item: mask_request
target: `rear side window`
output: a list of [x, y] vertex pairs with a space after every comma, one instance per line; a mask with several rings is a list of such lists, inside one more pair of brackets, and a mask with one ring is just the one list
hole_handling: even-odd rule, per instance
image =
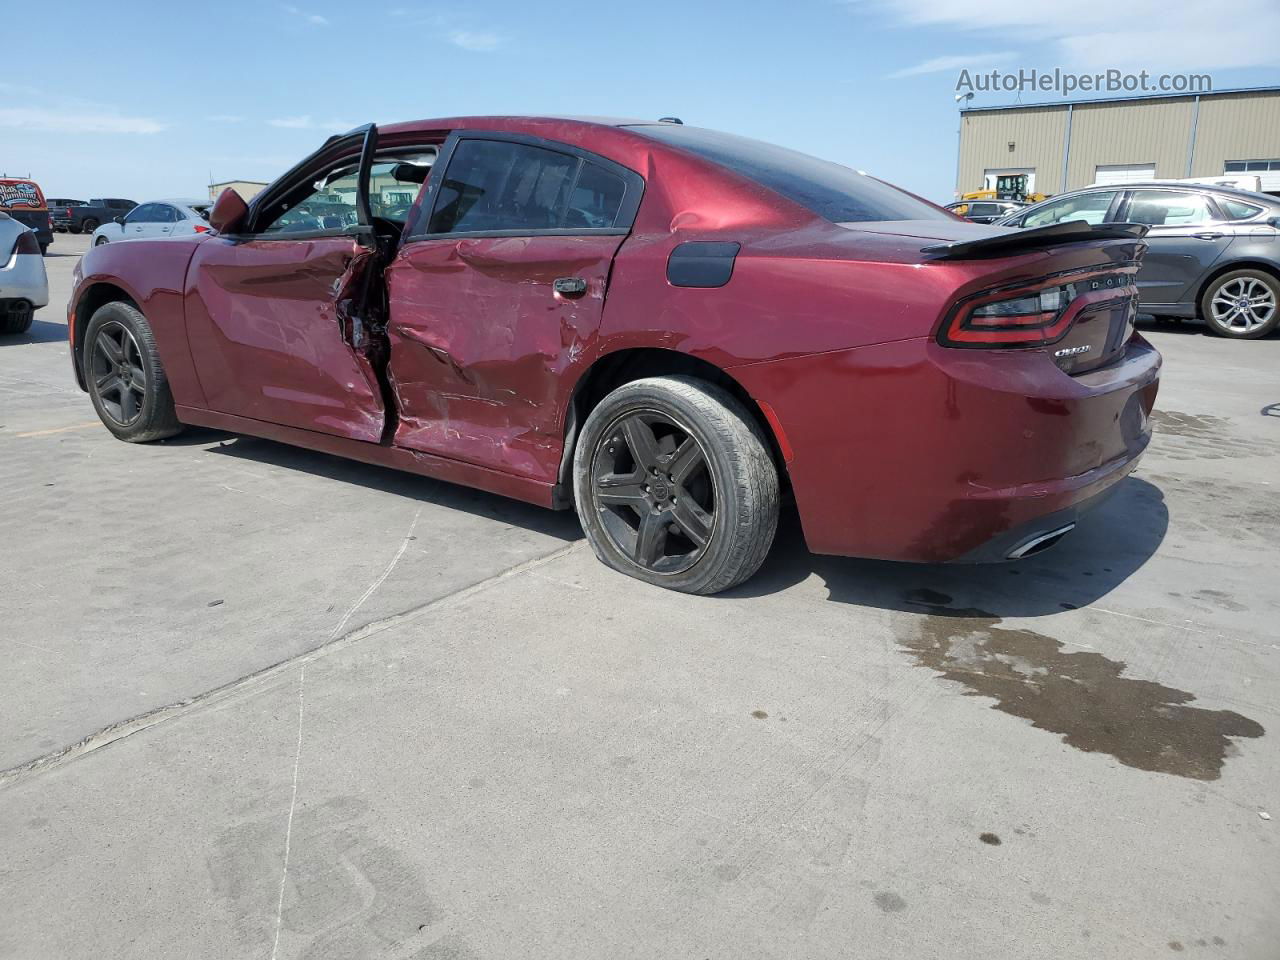
[[443, 178], [428, 230], [430, 234], [489, 232], [536, 232], [548, 230], [607, 229], [617, 226], [627, 187], [623, 178], [604, 167], [572, 155], [524, 143], [468, 138], [457, 143]]
[[585, 162], [570, 196], [564, 227], [610, 228], [615, 226], [624, 199], [626, 187], [625, 182], [621, 177], [593, 163]]
[[1227, 220], [1234, 221], [1248, 219], [1260, 213], [1263, 208], [1240, 201], [1229, 199], [1219, 196], [1218, 203]]
[[699, 155], [760, 184], [832, 222], [857, 222], [911, 220], [946, 220], [948, 216], [937, 208], [881, 181], [844, 166], [771, 144], [709, 130], [675, 124], [654, 124], [632, 127], [638, 132]]
[[1180, 226], [1197, 225], [1208, 222], [1213, 219], [1207, 200], [1203, 195], [1189, 192], [1137, 190], [1131, 194], [1126, 218], [1127, 222], [1159, 226]]

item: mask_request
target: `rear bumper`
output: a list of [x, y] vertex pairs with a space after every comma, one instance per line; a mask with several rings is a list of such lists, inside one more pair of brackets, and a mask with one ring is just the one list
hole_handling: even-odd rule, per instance
[[1136, 336], [1118, 362], [1073, 378], [1059, 370], [1047, 352], [1035, 350], [956, 351], [922, 338], [740, 367], [731, 371], [755, 398], [769, 404], [793, 454], [788, 469], [809, 547], [813, 552], [929, 563], [1004, 559], [1025, 541], [1067, 525], [1100, 500], [1133, 469], [1150, 439], [1149, 415], [1156, 396], [1161, 360], [1154, 348]]
[[0, 300], [25, 300], [37, 308], [47, 305], [49, 301], [47, 278], [42, 256], [36, 254], [12, 254], [6, 263], [0, 263]]

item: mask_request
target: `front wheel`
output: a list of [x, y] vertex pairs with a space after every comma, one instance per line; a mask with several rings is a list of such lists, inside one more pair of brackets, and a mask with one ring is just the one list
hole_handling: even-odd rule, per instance
[[94, 242], [94, 246], [99, 246], [107, 244], [109, 241], [107, 237], [103, 236], [99, 236]]
[[93, 315], [87, 327], [83, 358], [85, 377], [93, 406], [104, 424], [117, 438], [129, 442], [145, 442], [175, 435], [183, 429], [177, 418], [173, 400], [148, 321], [134, 305], [122, 302], [111, 302], [100, 307]]
[[81, 230], [85, 233], [92, 233], [100, 224], [98, 220], [91, 218], [86, 218], [81, 225]]
[[1242, 269], [1229, 272], [1214, 280], [1206, 290], [1201, 300], [1202, 318], [1211, 331], [1223, 337], [1239, 339], [1258, 339], [1274, 331], [1280, 323], [1280, 282], [1268, 273], [1254, 269]]
[[687, 593], [713, 594], [745, 581], [762, 565], [773, 540], [778, 519], [779, 478], [761, 428], [736, 398], [715, 384], [685, 375], [639, 379], [616, 389], [601, 401], [586, 420], [575, 449], [574, 488], [577, 511], [588, 540], [599, 559], [610, 567], [650, 583]]

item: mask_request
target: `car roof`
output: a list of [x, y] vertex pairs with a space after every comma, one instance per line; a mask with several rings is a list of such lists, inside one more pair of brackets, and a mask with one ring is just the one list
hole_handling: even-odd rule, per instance
[[1201, 192], [1231, 196], [1256, 203], [1263, 202], [1273, 205], [1280, 205], [1280, 198], [1257, 192], [1245, 190], [1239, 188], [1199, 183], [1192, 183], [1164, 180], [1153, 180], [1116, 184], [1096, 185], [1056, 194], [1049, 200], [1080, 194], [1111, 190], [1148, 189], [1159, 188]]
[[461, 129], [468, 129], [526, 124], [536, 126], [547, 123], [569, 123], [590, 126], [620, 127], [657, 124], [661, 121], [651, 119], [580, 115], [541, 115], [495, 114], [424, 119], [384, 125], [379, 125], [379, 131]]

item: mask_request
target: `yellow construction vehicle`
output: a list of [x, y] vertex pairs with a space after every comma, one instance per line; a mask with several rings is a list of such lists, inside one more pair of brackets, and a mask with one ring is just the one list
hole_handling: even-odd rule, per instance
[[996, 188], [963, 193], [959, 198], [960, 201], [1002, 200], [1014, 200], [1030, 203], [1035, 203], [1048, 198], [1048, 194], [1027, 192], [1028, 178], [1026, 174], [1001, 175], [996, 178]]

